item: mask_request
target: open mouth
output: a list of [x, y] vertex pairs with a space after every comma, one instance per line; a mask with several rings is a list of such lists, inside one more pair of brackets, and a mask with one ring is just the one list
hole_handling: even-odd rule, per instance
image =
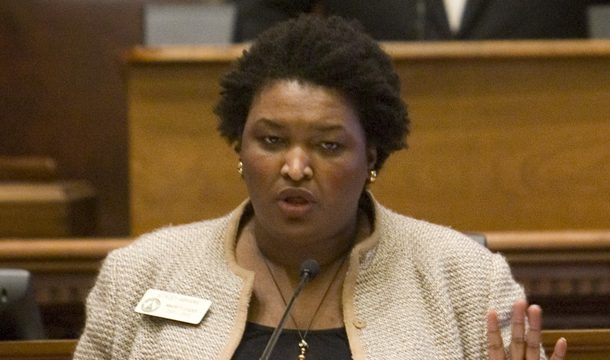
[[292, 205], [304, 205], [310, 202], [306, 199], [302, 197], [288, 197], [284, 199], [285, 202]]
[[279, 202], [278, 205], [283, 214], [288, 217], [302, 217], [309, 213], [313, 208], [315, 204], [315, 199], [312, 193], [307, 190], [300, 188], [286, 188], [280, 192], [278, 198]]

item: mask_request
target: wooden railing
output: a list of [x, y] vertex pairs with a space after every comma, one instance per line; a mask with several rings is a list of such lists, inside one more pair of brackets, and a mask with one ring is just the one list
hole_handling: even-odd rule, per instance
[[489, 249], [504, 254], [511, 265], [514, 275], [525, 287], [529, 294], [542, 295], [604, 295], [610, 297], [610, 229], [601, 231], [530, 231], [508, 232], [491, 232], [485, 233]]
[[[610, 328], [610, 247], [610, 230], [598, 231], [485, 232], [489, 248], [506, 256], [515, 277], [525, 288], [529, 299], [541, 305], [545, 311], [544, 324], [546, 329]], [[85, 299], [95, 281], [101, 262], [111, 250], [128, 245], [132, 242], [132, 238], [110, 239], [62, 239], [46, 240], [34, 239], [0, 240], [0, 267], [26, 269], [32, 272], [38, 301], [42, 306], [53, 307], [55, 315], [60, 307], [69, 305], [81, 309], [75, 316], [83, 316], [82, 309]], [[82, 326], [84, 318], [66, 326]], [[79, 329], [73, 329], [72, 333], [77, 333]]]
[[24, 239], [12, 240], [8, 239], [0, 240], [0, 268], [16, 268], [29, 270], [33, 275], [33, 281], [39, 304], [61, 304], [79, 302], [83, 302], [94, 283], [102, 261], [111, 250], [128, 245], [134, 240], [130, 238], [107, 238], [91, 239]]
[[78, 340], [51, 340], [47, 341], [0, 341], [0, 359], [5, 360], [64, 360], [72, 359], [76, 346]]
[[563, 337], [567, 340], [568, 346], [568, 353], [565, 359], [572, 360], [606, 360], [610, 359], [610, 329], [601, 329], [599, 330], [572, 330], [550, 331], [543, 331], [542, 338], [542, 342], [545, 348], [546, 352], [550, 355], [557, 339]]
[[[514, 275], [526, 288], [530, 294], [548, 295], [557, 294], [570, 294], [587, 295], [591, 294], [610, 295], [610, 230], [598, 231], [541, 231], [491, 232], [485, 233], [489, 250], [504, 254], [512, 267]], [[60, 303], [84, 300], [97, 275], [101, 262], [111, 250], [125, 246], [132, 242], [133, 238], [102, 238], [98, 239], [54, 239], [44, 240], [38, 239], [0, 240], [0, 267], [29, 269], [35, 276], [34, 281], [40, 303]]]
[[16, 268], [29, 270], [32, 274], [32, 279], [37, 299], [40, 306], [44, 323], [48, 337], [52, 339], [75, 338], [79, 336], [85, 321], [85, 312], [84, 303], [87, 295], [94, 284], [102, 261], [112, 249], [127, 246], [133, 239], [38, 239], [0, 240], [0, 268]]
[[[546, 351], [550, 354], [556, 340], [562, 337], [566, 338], [568, 345], [568, 359], [573, 360], [606, 360], [610, 359], [610, 330], [604, 329], [602, 330], [575, 330], [553, 331], [544, 331], [542, 335], [542, 341]], [[66, 360], [71, 359], [76, 346], [77, 340], [56, 340], [54, 341], [20, 341], [0, 342], [0, 358], [4, 360]]]

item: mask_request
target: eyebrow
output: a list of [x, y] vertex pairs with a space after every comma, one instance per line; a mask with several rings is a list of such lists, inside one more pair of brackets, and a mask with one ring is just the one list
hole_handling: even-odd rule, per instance
[[277, 121], [272, 120], [267, 118], [260, 118], [262, 119], [258, 119], [256, 123], [257, 126], [261, 126], [261, 125], [270, 127], [276, 129], [284, 129], [285, 127], [284, 125]]
[[[317, 131], [323, 132], [340, 131], [344, 130], [344, 126], [337, 124], [313, 124], [309, 126], [309, 127]], [[280, 121], [273, 120], [266, 118], [262, 118], [258, 120], [258, 124], [269, 127], [275, 129], [281, 130], [286, 128], [287, 126]]]

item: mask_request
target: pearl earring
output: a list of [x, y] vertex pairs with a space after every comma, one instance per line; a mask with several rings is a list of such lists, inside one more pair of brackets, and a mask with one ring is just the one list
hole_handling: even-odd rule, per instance
[[241, 161], [239, 161], [237, 165], [237, 170], [240, 175], [243, 176], [243, 162]]

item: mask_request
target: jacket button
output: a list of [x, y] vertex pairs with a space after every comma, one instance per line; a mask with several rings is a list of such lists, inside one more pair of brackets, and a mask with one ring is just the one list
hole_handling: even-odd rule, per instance
[[359, 329], [366, 327], [366, 322], [363, 320], [356, 318], [353, 322], [354, 326]]

